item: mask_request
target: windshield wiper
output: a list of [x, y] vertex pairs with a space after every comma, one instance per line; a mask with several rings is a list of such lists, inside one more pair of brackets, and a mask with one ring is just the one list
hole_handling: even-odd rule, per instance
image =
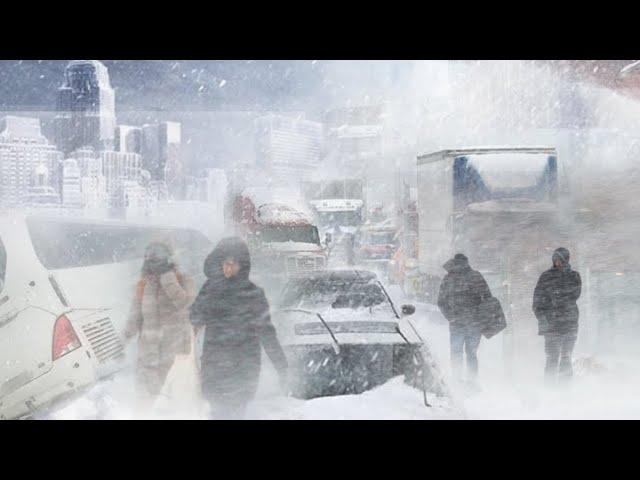
[[401, 319], [396, 309], [394, 304], [383, 285], [382, 284], [378, 279], [377, 282], [379, 286], [380, 286], [390, 304], [393, 311], [397, 319]]
[[313, 315], [315, 314], [320, 320], [323, 325], [329, 333], [333, 341], [333, 348], [336, 355], [340, 355], [340, 345], [332, 330], [331, 329], [320, 314], [321, 313], [300, 309], [285, 309], [281, 311], [300, 312], [305, 313]]

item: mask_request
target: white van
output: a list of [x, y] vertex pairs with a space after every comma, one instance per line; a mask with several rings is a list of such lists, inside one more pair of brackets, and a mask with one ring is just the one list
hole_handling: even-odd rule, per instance
[[0, 419], [21, 418], [45, 409], [61, 400], [70, 398], [121, 368], [124, 355], [123, 332], [139, 275], [145, 248], [150, 240], [172, 238], [180, 268], [199, 285], [202, 281], [202, 261], [211, 248], [211, 243], [203, 234], [194, 230], [142, 226], [75, 219], [28, 216], [0, 217]]

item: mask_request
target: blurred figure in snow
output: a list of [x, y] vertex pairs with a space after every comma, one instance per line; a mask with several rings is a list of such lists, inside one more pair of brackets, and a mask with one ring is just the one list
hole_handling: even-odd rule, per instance
[[195, 296], [194, 285], [191, 279], [179, 271], [173, 261], [173, 252], [169, 242], [152, 242], [147, 246], [140, 279], [137, 284], [135, 296], [132, 303], [125, 333], [127, 340], [138, 335], [138, 352], [136, 376], [136, 387], [138, 399], [138, 407], [143, 411], [147, 410], [160, 392], [176, 355], [189, 353], [191, 330], [188, 319], [188, 307]]
[[201, 380], [203, 396], [210, 402], [213, 419], [242, 419], [248, 403], [254, 398], [258, 384], [261, 366], [261, 344], [278, 371], [282, 388], [286, 389], [287, 361], [270, 318], [269, 306], [263, 290], [249, 280], [251, 264], [250, 254], [246, 244], [238, 237], [222, 239], [205, 261], [204, 270], [207, 279], [191, 308], [191, 322], [196, 328], [205, 327], [203, 350], [201, 360]]
[[558, 380], [558, 376], [562, 379], [569, 379], [573, 374], [571, 357], [577, 338], [578, 330], [579, 312], [576, 302], [581, 294], [581, 278], [578, 272], [573, 270], [569, 262], [570, 254], [566, 248], [559, 248], [554, 251], [552, 258], [553, 267], [541, 274], [534, 291], [533, 302], [533, 310], [538, 320], [539, 334], [544, 336], [546, 357], [545, 376], [548, 383], [553, 384]]
[[327, 251], [330, 250], [332, 239], [331, 233], [327, 232], [325, 234], [324, 244]]
[[354, 234], [346, 233], [344, 239], [346, 254], [347, 265], [353, 266], [355, 262], [355, 238]]

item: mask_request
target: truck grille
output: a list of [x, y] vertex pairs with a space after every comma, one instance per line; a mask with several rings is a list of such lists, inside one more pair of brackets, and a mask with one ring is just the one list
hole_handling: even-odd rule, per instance
[[299, 258], [297, 262], [297, 266], [299, 271], [313, 271], [317, 269], [316, 259], [313, 257], [302, 257], [304, 258]]
[[115, 330], [109, 318], [104, 318], [82, 326], [83, 331], [90, 343], [94, 354], [100, 363], [104, 363], [110, 360], [118, 359], [124, 357], [124, 349], [122, 343]]

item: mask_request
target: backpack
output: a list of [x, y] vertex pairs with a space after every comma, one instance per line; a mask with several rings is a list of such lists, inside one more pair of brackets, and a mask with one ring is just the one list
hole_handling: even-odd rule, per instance
[[503, 331], [507, 327], [505, 316], [499, 300], [492, 296], [483, 301], [479, 306], [479, 318], [482, 319], [481, 332], [483, 336], [488, 339]]

